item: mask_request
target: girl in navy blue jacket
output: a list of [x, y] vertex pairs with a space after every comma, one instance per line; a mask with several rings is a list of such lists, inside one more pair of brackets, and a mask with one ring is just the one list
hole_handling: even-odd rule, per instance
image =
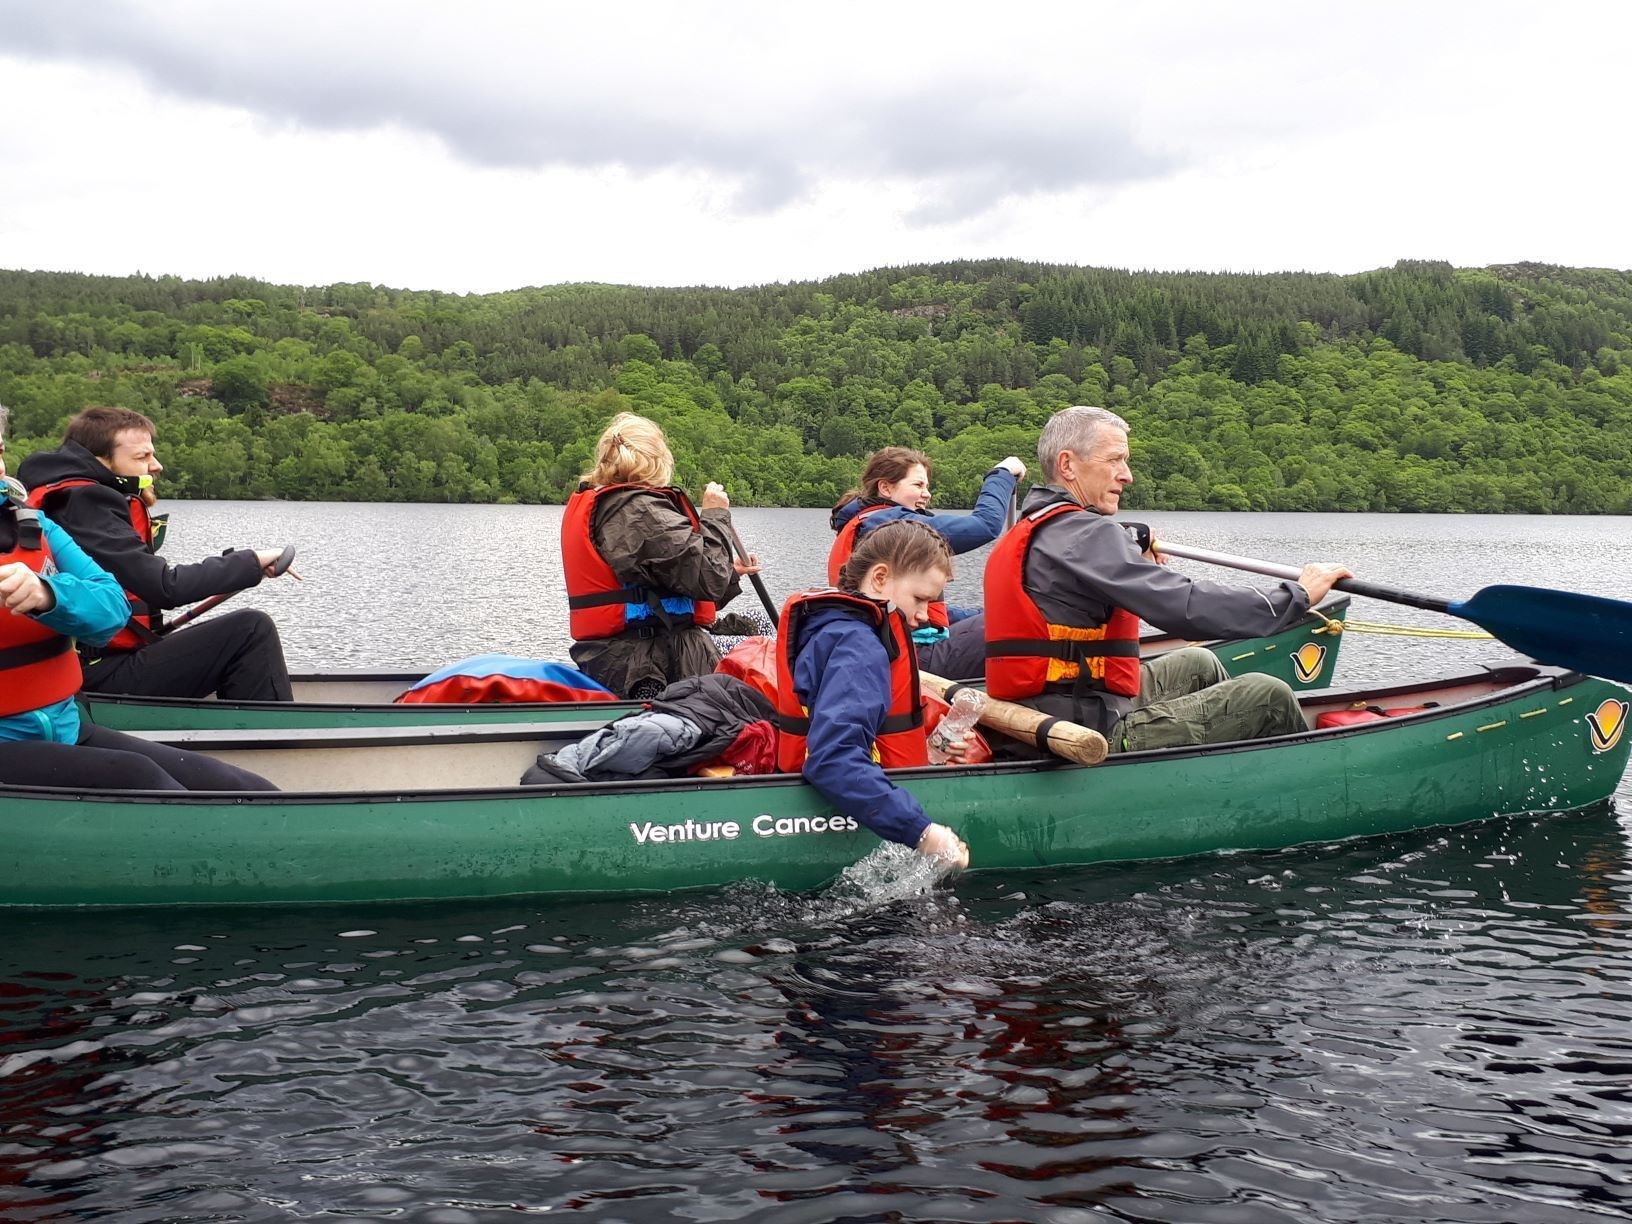
[[[876, 747], [891, 709], [900, 668], [917, 666], [910, 638], [904, 642], [906, 657], [892, 660], [880, 630], [880, 618], [842, 605], [820, 604], [800, 621], [793, 641], [785, 642], [797, 704], [809, 712], [802, 774], [839, 810], [885, 839], [913, 847], [960, 869], [968, 865], [968, 847], [948, 827], [932, 822], [915, 796], [890, 780], [879, 763]], [[888, 616], [898, 610], [909, 629], [927, 624], [929, 604], [939, 597], [952, 572], [951, 555], [942, 537], [922, 524], [902, 522], [879, 529], [864, 538], [842, 570], [839, 589], [875, 603]], [[921, 749], [922, 726], [916, 730]]]

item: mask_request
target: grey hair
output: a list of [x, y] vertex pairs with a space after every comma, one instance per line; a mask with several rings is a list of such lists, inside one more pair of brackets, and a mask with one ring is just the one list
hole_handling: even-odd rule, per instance
[[1066, 449], [1084, 458], [1091, 454], [1101, 432], [1107, 428], [1116, 428], [1126, 433], [1130, 428], [1124, 419], [1103, 407], [1076, 405], [1059, 410], [1046, 423], [1040, 435], [1038, 446], [1039, 466], [1046, 481], [1054, 482], [1057, 456]]
[[2, 403], [0, 403], [0, 435], [3, 435], [9, 418], [9, 409]]

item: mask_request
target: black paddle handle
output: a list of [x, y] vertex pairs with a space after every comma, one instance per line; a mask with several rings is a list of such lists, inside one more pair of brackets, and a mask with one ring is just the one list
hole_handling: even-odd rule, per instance
[[1420, 594], [1358, 579], [1346, 578], [1337, 581], [1334, 585], [1335, 589], [1384, 601], [1411, 606], [1442, 613], [1449, 613], [1451, 601], [1442, 598]]

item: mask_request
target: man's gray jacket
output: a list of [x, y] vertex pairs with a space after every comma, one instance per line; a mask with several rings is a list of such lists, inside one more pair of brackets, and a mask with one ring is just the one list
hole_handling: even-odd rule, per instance
[[[1022, 571], [1022, 584], [1050, 623], [1084, 627], [1104, 625], [1114, 607], [1124, 608], [1161, 631], [1193, 639], [1232, 638], [1275, 634], [1298, 622], [1309, 608], [1308, 594], [1297, 582], [1285, 581], [1270, 589], [1195, 579], [1145, 558], [1130, 532], [1114, 519], [1089, 507], [1085, 513], [1059, 514], [1034, 532]], [[1107, 732], [1138, 703], [1133, 698], [1091, 690], [1080, 695], [1049, 693], [1022, 702], [1042, 712]], [[1020, 513], [1033, 513], [1060, 499], [1075, 500], [1061, 487], [1037, 484], [1028, 492]], [[994, 601], [988, 587], [987, 606]]]

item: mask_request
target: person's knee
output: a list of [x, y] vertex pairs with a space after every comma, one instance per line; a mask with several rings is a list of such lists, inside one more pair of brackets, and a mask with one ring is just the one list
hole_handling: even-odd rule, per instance
[[1201, 687], [1224, 682], [1229, 678], [1226, 670], [1216, 654], [1205, 647], [1189, 646], [1173, 652], [1176, 665], [1182, 666], [1186, 672], [1205, 682]]
[[185, 789], [181, 783], [155, 761], [136, 753], [122, 753], [117, 769], [119, 776], [111, 785], [119, 789], [171, 791], [177, 791]]
[[1204, 647], [1185, 647], [1164, 653], [1143, 664], [1141, 672], [1141, 685], [1147, 701], [1157, 702], [1198, 692], [1228, 680], [1228, 674], [1215, 654]]
[[1251, 673], [1227, 682], [1235, 693], [1232, 699], [1243, 707], [1254, 708], [1263, 711], [1265, 733], [1284, 733], [1305, 727], [1297, 695], [1287, 682], [1277, 677], [1255, 673]]
[[1250, 673], [1226, 682], [1244, 699], [1267, 706], [1278, 705], [1296, 706], [1297, 700], [1294, 692], [1288, 683], [1276, 677], [1257, 673]]

